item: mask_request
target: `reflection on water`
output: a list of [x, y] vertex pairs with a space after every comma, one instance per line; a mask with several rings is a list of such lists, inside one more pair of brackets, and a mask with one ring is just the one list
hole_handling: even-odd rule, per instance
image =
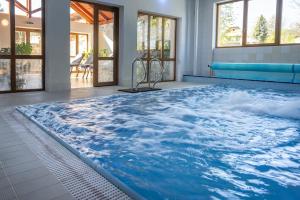
[[246, 90], [221, 86], [203, 88], [199, 87], [177, 90], [173, 90], [133, 95], [116, 95], [108, 97], [77, 100], [67, 103], [44, 104], [20, 107], [21, 111], [44, 126], [105, 169], [135, 191], [148, 199], [300, 199], [300, 121], [300, 94], [287, 94], [271, 91]]

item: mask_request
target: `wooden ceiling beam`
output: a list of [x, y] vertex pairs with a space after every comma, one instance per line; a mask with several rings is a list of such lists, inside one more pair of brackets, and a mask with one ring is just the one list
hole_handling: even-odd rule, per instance
[[[37, 9], [33, 11], [31, 11], [31, 0], [27, 0], [26, 3], [27, 5], [25, 6], [17, 0], [15, 0], [15, 7], [19, 8], [22, 11], [26, 13], [27, 13], [27, 14], [30, 18], [32, 14], [41, 10], [41, 8]], [[9, 0], [5, 0], [9, 2], [11, 1]]]
[[91, 14], [84, 6], [83, 6], [78, 2], [74, 2], [74, 4], [75, 4], [86, 14], [91, 18], [93, 18], [92, 12]]
[[112, 19], [108, 19], [110, 20], [99, 20], [100, 25], [109, 24], [109, 23], [113, 23], [115, 21]]
[[[78, 14], [85, 19], [88, 23], [92, 24], [94, 20], [93, 14], [87, 9], [78, 2], [75, 2], [71, 1], [70, 7]], [[104, 20], [100, 20], [99, 18], [99, 22], [102, 26], [104, 24], [111, 23], [113, 22], [113, 18], [108, 16], [103, 12], [99, 11], [101, 12], [99, 13]]]
[[100, 10], [100, 14], [106, 21], [110, 20], [110, 18], [102, 12]]
[[31, 14], [33, 14], [42, 10], [41, 8], [37, 8], [37, 9], [31, 11]]
[[28, 8], [27, 8], [22, 4], [18, 1], [16, 0], [15, 2], [15, 6], [21, 10], [27, 13], [28, 15], [29, 11]]
[[32, 12], [31, 14], [32, 9], [32, 5], [31, 0], [27, 0], [27, 6], [26, 6], [28, 9], [28, 15], [30, 19], [32, 16]]
[[77, 2], [71, 2], [71, 8], [86, 20], [87, 20], [88, 23], [92, 24], [93, 22], [93, 17], [91, 13], [81, 5]]

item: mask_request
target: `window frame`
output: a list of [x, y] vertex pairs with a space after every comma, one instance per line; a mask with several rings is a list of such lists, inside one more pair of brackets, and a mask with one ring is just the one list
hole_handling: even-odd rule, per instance
[[[161, 39], [162, 46], [160, 56], [159, 58], [162, 62], [163, 67], [165, 64], [165, 62], [174, 62], [174, 75], [172, 79], [170, 80], [164, 80], [161, 82], [169, 82], [176, 81], [176, 77], [177, 61], [177, 32], [178, 22], [177, 18], [173, 17], [156, 14], [139, 11], [137, 17], [138, 17], [141, 15], [147, 16], [148, 18], [147, 37], [147, 42], [146, 57], [142, 59], [146, 62], [148, 72], [149, 70], [150, 66], [150, 60], [152, 59], [151, 54], [150, 40], [151, 34], [151, 26], [150, 21], [151, 17], [161, 17], [162, 19], [162, 31], [161, 29], [162, 35], [162, 41]], [[164, 55], [164, 51], [165, 31], [165, 21], [166, 19], [170, 19], [175, 21], [175, 43], [174, 50], [175, 52], [174, 57], [170, 58], [166, 58]], [[151, 77], [147, 77], [147, 82], [148, 80]]]
[[[25, 92], [40, 91], [44, 91], [45, 89], [45, 48], [46, 44], [45, 40], [46, 36], [45, 27], [45, 0], [41, 0], [41, 8], [40, 8], [33, 10], [31, 14], [41, 11], [41, 25], [40, 30], [42, 38], [41, 43], [42, 47], [41, 52], [39, 55], [17, 55], [16, 52], [16, 48], [15, 44], [16, 40], [16, 32], [17, 32], [19, 28], [17, 26], [16, 21], [17, 17], [15, 16], [18, 16], [15, 11], [16, 9], [16, 0], [9, 0], [9, 7], [10, 25], [9, 23], [10, 29], [10, 45], [11, 51], [9, 55], [0, 55], [0, 59], [5, 59], [10, 60], [10, 87], [11, 85], [10, 90], [4, 91], [0, 91], [0, 95], [2, 93], [12, 93]], [[41, 60], [41, 77], [42, 79], [41, 88], [33, 89], [18, 89], [16, 84], [17, 84], [17, 76], [16, 70], [17, 72], [16, 61], [19, 60], [25, 60], [23, 59], [34, 60]]]
[[[283, 1], [285, 0], [276, 0], [276, 8], [275, 35], [275, 39], [274, 43], [255, 44], [251, 44], [247, 43], [248, 23], [248, 17], [249, 1], [252, 1], [250, 0], [229, 0], [231, 1], [219, 2], [221, 3], [216, 3], [216, 15], [215, 44], [215, 48], [232, 48], [251, 47], [255, 47], [276, 46], [285, 46], [296, 45], [300, 45], [300, 43], [281, 43], [281, 31], [283, 8]], [[219, 42], [218, 38], [219, 32], [219, 21], [220, 15], [219, 17], [220, 6], [227, 4], [238, 2], [240, 2], [242, 1], [244, 2], [243, 17], [242, 38], [242, 43], [241, 45], [229, 46], [231, 45], [225, 46], [219, 46], [218, 42]]]
[[[229, 0], [231, 1], [219, 2], [221, 3], [216, 3], [216, 27], [215, 34], [216, 32], [215, 39], [215, 47], [218, 48], [233, 48], [240, 47], [244, 45], [244, 34], [246, 30], [245, 29], [245, 12], [246, 14], [245, 5], [245, 0]], [[220, 6], [233, 3], [240, 2], [242, 1], [244, 2], [243, 15], [242, 39], [242, 45], [240, 46], [236, 45], [232, 46], [228, 45], [229, 46], [220, 46], [218, 45], [219, 39], [218, 41], [219, 29], [219, 22], [220, 14], [219, 16]]]

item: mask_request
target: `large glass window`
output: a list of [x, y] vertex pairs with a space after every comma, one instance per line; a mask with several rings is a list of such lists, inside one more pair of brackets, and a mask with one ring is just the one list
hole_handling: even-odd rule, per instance
[[27, 90], [40, 90], [44, 88], [43, 79], [44, 66], [43, 65], [44, 57], [43, 44], [44, 46], [43, 23], [44, 23], [43, 16], [43, 8], [44, 0], [17, 0], [13, 1], [5, 0], [0, 0], [0, 92], [13, 92]]
[[138, 18], [137, 27], [138, 31], [137, 29], [137, 49], [139, 53], [143, 55], [143, 54], [147, 54], [148, 48], [148, 23], [149, 23], [148, 19], [149, 19], [148, 15], [140, 15]]
[[38, 89], [42, 88], [42, 60], [34, 59], [17, 59], [16, 62], [16, 84], [17, 90], [21, 90]]
[[249, 2], [248, 0], [247, 34], [247, 44], [270, 44], [275, 43], [275, 36], [276, 14], [277, 0], [250, 0]]
[[166, 58], [175, 58], [176, 52], [175, 53], [176, 47], [176, 20], [172, 19], [165, 19], [164, 22], [164, 53], [163, 57]]
[[[160, 16], [142, 13], [139, 13], [137, 23], [137, 50], [144, 58], [147, 68], [148, 72], [150, 68], [150, 60], [154, 58], [158, 58], [161, 60], [164, 67], [163, 80], [166, 81], [171, 81], [175, 80], [176, 54], [176, 19]], [[153, 63], [152, 69], [150, 73], [150, 77], [147, 78], [154, 81], [156, 76], [159, 69], [158, 63]], [[142, 80], [144, 75], [143, 70], [137, 68], [138, 74], [137, 80]]]
[[10, 41], [11, 36], [10, 31], [10, 10], [9, 1], [5, 0], [0, 0], [0, 34], [1, 32], [0, 41], [0, 55], [9, 55], [11, 52], [11, 47], [10, 49], [11, 43], [11, 39]]
[[40, 31], [32, 31], [30, 32], [29, 33], [29, 42], [32, 47], [32, 55], [40, 55], [42, 50], [42, 36]]
[[269, 45], [292, 44], [300, 43], [300, 0], [238, 0], [236, 1], [224, 2], [217, 4], [217, 26], [216, 33], [217, 31], [216, 40], [217, 38], [216, 47], [254, 46]]
[[[15, 41], [16, 47], [16, 54], [19, 55], [41, 55], [42, 47], [42, 35], [40, 31], [41, 30], [30, 29], [22, 28], [18, 28], [17, 27], [15, 36], [16, 42]], [[27, 51], [23, 51], [26, 49], [28, 49]]]
[[70, 34], [70, 54], [71, 58], [74, 57], [76, 57], [77, 53], [77, 39], [76, 34]]
[[162, 17], [152, 16], [150, 16], [150, 54], [151, 58], [159, 58], [161, 57], [162, 45], [162, 21], [163, 21]]
[[244, 3], [243, 1], [240, 1], [236, 2], [228, 3], [220, 5], [219, 4], [218, 11], [218, 46], [241, 46], [242, 44], [243, 22], [243, 15]]
[[281, 43], [284, 44], [291, 44], [296, 43], [300, 44], [300, 0], [283, 0], [282, 9], [282, 15], [281, 34]]
[[10, 60], [8, 59], [0, 59], [0, 91], [10, 91], [11, 89], [11, 75]]
[[88, 34], [79, 34], [78, 37], [78, 53], [81, 53], [88, 52]]
[[[42, 28], [42, 18], [41, 14], [36, 14], [41, 12], [41, 0], [33, 0], [29, 1], [23, 0], [25, 1], [15, 1], [15, 6], [16, 14], [15, 18], [16, 28], [15, 36], [17, 40], [16, 40], [15, 46], [17, 55], [42, 55], [42, 36], [41, 32]], [[34, 11], [33, 8], [36, 8]], [[35, 10], [37, 9], [40, 11]]]
[[15, 42], [18, 44], [26, 43], [26, 32], [24, 31], [17, 30], [16, 33], [15, 38]]

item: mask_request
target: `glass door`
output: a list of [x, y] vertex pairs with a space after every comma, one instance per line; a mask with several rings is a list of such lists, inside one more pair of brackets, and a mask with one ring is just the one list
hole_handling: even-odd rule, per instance
[[[144, 61], [147, 66], [147, 71], [149, 71], [150, 65], [150, 59], [157, 58], [161, 60], [164, 67], [164, 71], [162, 79], [164, 81], [176, 81], [176, 31], [177, 19], [168, 17], [144, 13], [139, 13], [138, 17], [137, 26], [137, 50], [139, 54], [144, 56]], [[160, 67], [157, 62], [153, 64], [150, 73], [148, 73], [148, 80], [154, 81], [155, 77], [155, 72], [159, 71]], [[143, 73], [138, 72], [137, 80], [143, 80]]]
[[45, 86], [44, 81], [45, 44], [44, 31], [44, 0], [26, 0], [28, 1], [20, 0], [0, 0], [0, 15], [1, 19], [0, 28], [0, 93], [7, 92], [34, 91], [43, 90]]
[[95, 11], [95, 35], [94, 46], [96, 47], [94, 51], [94, 58], [98, 58], [94, 60], [94, 86], [101, 86], [116, 85], [118, 81], [118, 71], [117, 73], [118, 67], [118, 31], [119, 27], [118, 22], [118, 9], [116, 8], [109, 7], [98, 5]]

